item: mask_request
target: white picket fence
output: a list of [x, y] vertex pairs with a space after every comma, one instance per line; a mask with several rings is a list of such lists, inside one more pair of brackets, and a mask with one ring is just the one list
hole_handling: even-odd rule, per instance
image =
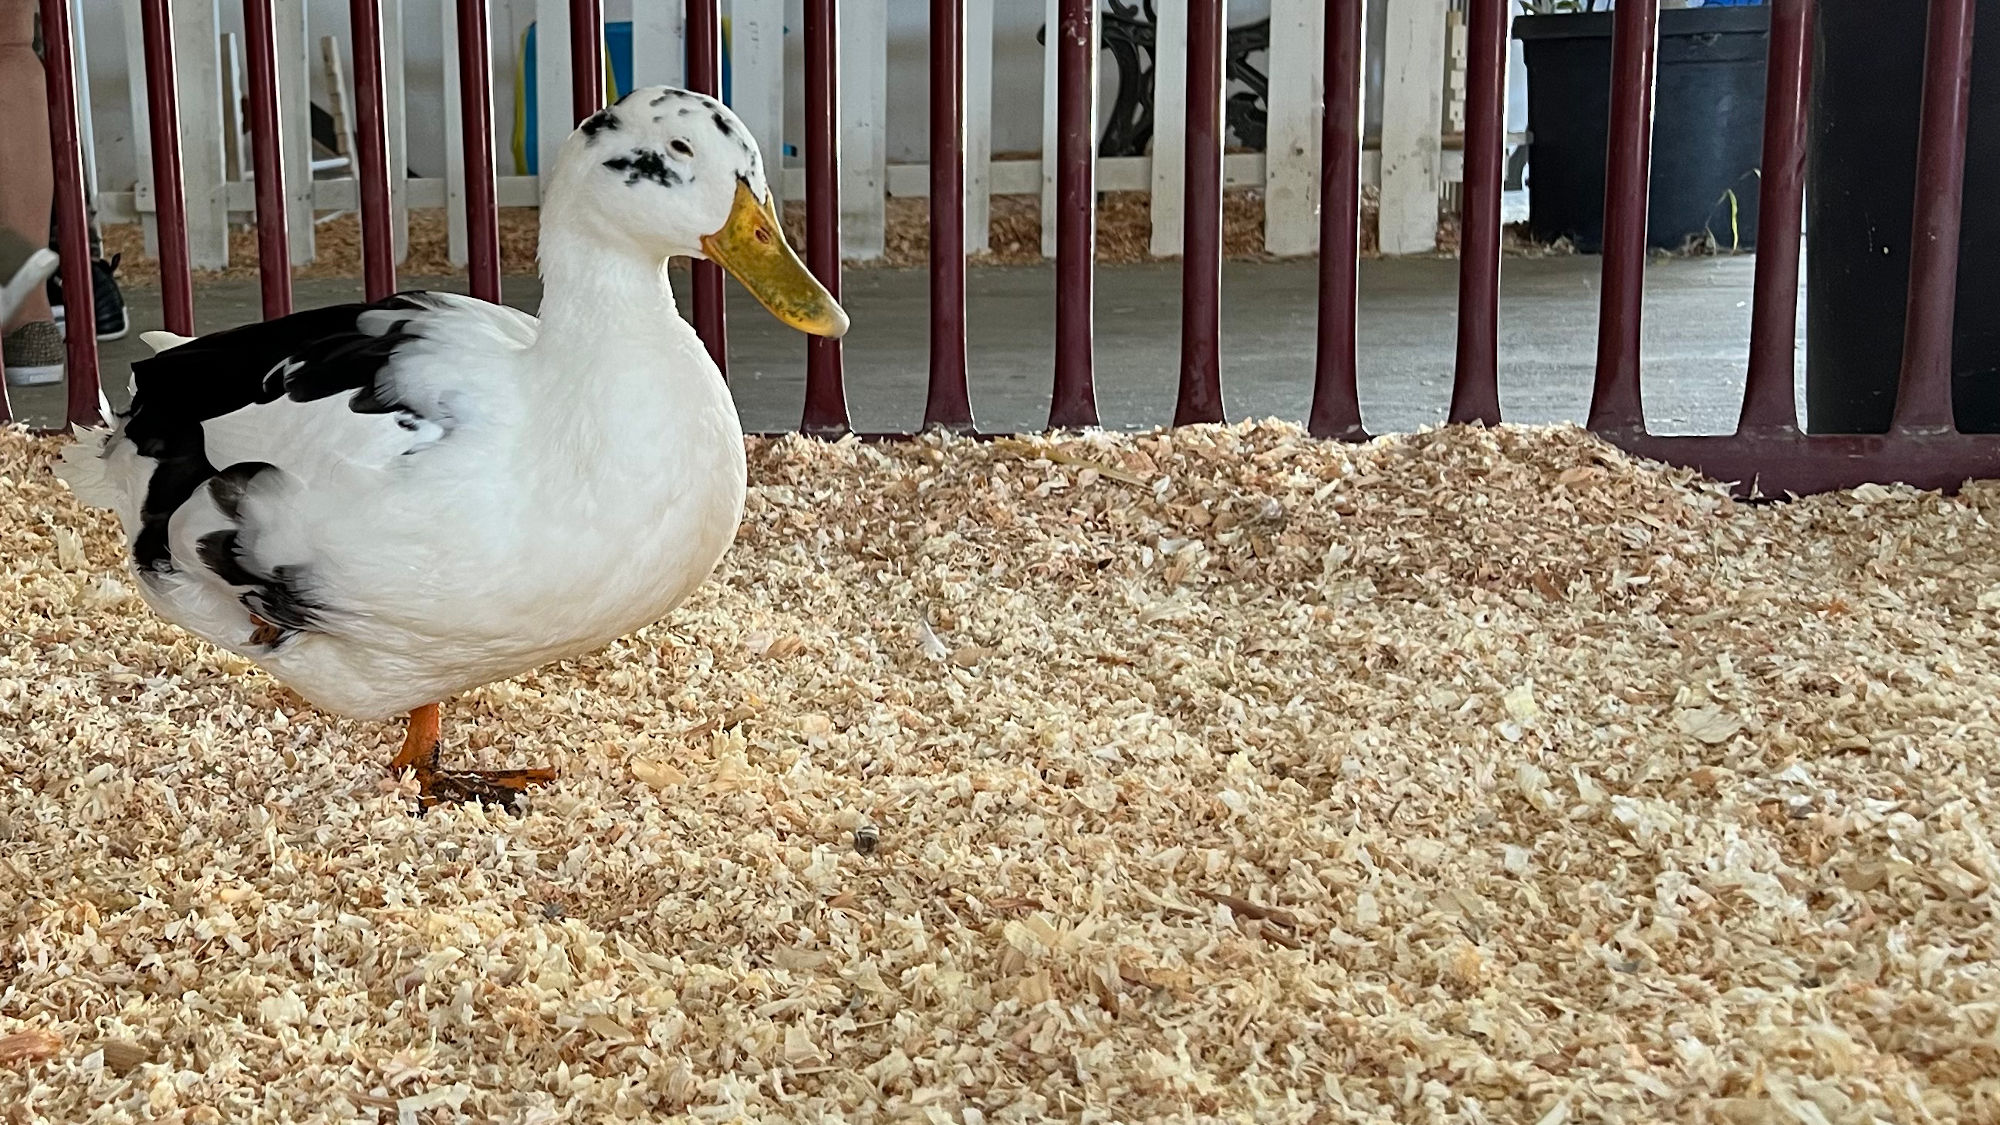
[[[1381, 148], [1364, 154], [1364, 177], [1382, 188], [1381, 246], [1386, 253], [1422, 253], [1435, 247], [1439, 189], [1462, 178], [1460, 154], [1440, 145], [1448, 0], [1388, 0]], [[251, 217], [255, 197], [231, 107], [242, 104], [236, 40], [221, 34], [219, 0], [177, 0], [174, 23], [190, 253], [196, 269], [227, 266], [229, 226]], [[1316, 249], [1323, 54], [1319, 30], [1324, 0], [1272, 0], [1267, 150], [1226, 156], [1226, 184], [1264, 189], [1265, 248], [1275, 255], [1309, 254]], [[928, 166], [887, 161], [888, 0], [844, 0], [840, 10], [841, 161], [844, 257], [869, 260], [884, 253], [886, 199], [928, 194]], [[1002, 0], [966, 0], [967, 251], [987, 249], [991, 195], [1041, 194], [1044, 254], [1054, 254], [1054, 36], [1046, 36], [1042, 157], [992, 160], [994, 9]], [[316, 178], [310, 137], [309, 70], [323, 55], [299, 1], [275, 7], [285, 186], [294, 263], [315, 259], [315, 214], [356, 209], [359, 195], [352, 178]], [[1099, 159], [1100, 190], [1151, 192], [1152, 249], [1163, 256], [1180, 250], [1186, 0], [1159, 0], [1159, 62], [1153, 155]], [[768, 156], [783, 153], [786, 74], [783, 40], [785, 0], [724, 0], [731, 23], [732, 101]], [[449, 144], [444, 178], [408, 178], [402, 0], [383, 0], [390, 167], [398, 258], [407, 254], [408, 209], [443, 207], [450, 213], [452, 262], [465, 262], [463, 157], [456, 143]], [[99, 214], [110, 221], [143, 219], [154, 250], [154, 204], [138, 0], [119, 0], [124, 11], [137, 183], [133, 192], [98, 191]], [[553, 153], [569, 131], [568, 0], [536, 0], [538, 143], [541, 154]], [[678, 2], [647, 0], [634, 6], [633, 77], [637, 86], [683, 82], [683, 19]], [[492, 38], [497, 155], [503, 174], [512, 172], [510, 95], [514, 47], [502, 23]], [[459, 136], [455, 4], [442, 3], [445, 137]], [[499, 175], [500, 206], [535, 206], [540, 195], [536, 176]], [[795, 158], [784, 169], [780, 189], [787, 200], [804, 198], [804, 169]], [[1044, 0], [1053, 27], [1057, 0]]]

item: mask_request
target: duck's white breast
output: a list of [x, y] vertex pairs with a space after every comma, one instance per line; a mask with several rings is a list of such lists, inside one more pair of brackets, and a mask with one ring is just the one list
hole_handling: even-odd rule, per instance
[[562, 418], [481, 432], [469, 425], [426, 454], [415, 475], [379, 498], [375, 512], [394, 512], [367, 555], [354, 557], [340, 584], [375, 586], [372, 615], [297, 641], [259, 661], [310, 700], [346, 714], [385, 716], [593, 649], [662, 618], [697, 588], [729, 548], [741, 517], [747, 483], [743, 439], [733, 404], [719, 376], [700, 382], [683, 371], [670, 377], [615, 380], [632, 392], [593, 426], [566, 426]]

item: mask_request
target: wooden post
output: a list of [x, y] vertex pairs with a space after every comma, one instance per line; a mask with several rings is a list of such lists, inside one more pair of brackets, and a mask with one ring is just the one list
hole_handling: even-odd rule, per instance
[[731, 0], [732, 107], [743, 121], [762, 152], [768, 179], [775, 195], [782, 196], [784, 157], [783, 131], [785, 102], [784, 0]]
[[1158, 0], [1156, 7], [1154, 66], [1154, 121], [1151, 158], [1150, 245], [1152, 255], [1163, 257], [1178, 255], [1182, 251], [1185, 174], [1184, 163], [1188, 72], [1187, 40], [1189, 0]]
[[384, 55], [385, 108], [387, 126], [388, 162], [390, 186], [390, 214], [394, 260], [399, 266], [409, 259], [408, 185], [408, 146], [406, 84], [404, 57], [403, 0], [382, 0], [381, 12]]
[[635, 88], [659, 85], [682, 86], [686, 85], [684, 26], [680, 3], [675, 0], [654, 0], [634, 5], [633, 28], [633, 71]]
[[1313, 253], [1317, 247], [1319, 191], [1318, 174], [1324, 61], [1321, 49], [1322, 0], [1272, 0], [1265, 186], [1265, 245], [1270, 254], [1301, 255]]
[[457, 77], [459, 73], [456, 4], [451, 0], [441, 2], [441, 27], [445, 154], [445, 206], [447, 221], [447, 259], [452, 266], [462, 268], [468, 264], [469, 256], [466, 201], [466, 171], [463, 146], [461, 142], [463, 107]]
[[985, 253], [990, 247], [992, 123], [992, 99], [994, 0], [965, 0], [965, 149], [966, 169], [965, 250], [971, 254]]
[[222, 79], [218, 0], [183, 0], [175, 5], [173, 26], [182, 132], [183, 169], [191, 268], [198, 270], [220, 270], [229, 267], [229, 220], [225, 178]]
[[310, 82], [310, 61], [316, 53], [307, 29], [306, 4], [282, 2], [274, 5], [273, 24], [282, 141], [281, 148], [290, 260], [293, 265], [307, 264], [316, 258], [313, 190]]
[[1441, 153], [1440, 138], [1446, 34], [1446, 0], [1387, 0], [1378, 245], [1385, 256], [1430, 253], [1437, 245]]
[[571, 113], [573, 91], [570, 70], [570, 23], [569, 0], [535, 0], [536, 119], [531, 125], [537, 137], [538, 198], [546, 198], [548, 176], [562, 144], [574, 128]]
[[157, 261], [161, 256], [156, 208], [155, 182], [152, 165], [153, 151], [150, 133], [150, 106], [147, 90], [147, 78], [141, 0], [125, 0], [122, 6], [125, 46], [128, 104], [131, 117], [136, 172], [134, 206], [139, 215], [147, 255]]
[[838, 23], [840, 154], [843, 259], [878, 259], [886, 247], [886, 145], [888, 0], [843, 0]]

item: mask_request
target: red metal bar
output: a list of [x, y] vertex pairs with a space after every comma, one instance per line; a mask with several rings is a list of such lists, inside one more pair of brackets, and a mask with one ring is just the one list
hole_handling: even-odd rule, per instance
[[140, 0], [153, 167], [154, 191], [165, 329], [178, 335], [194, 335], [191, 279], [178, 114], [176, 66], [171, 27], [171, 0]]
[[1509, 0], [1468, 0], [1468, 44], [1463, 204], [1456, 367], [1449, 422], [1461, 424], [1497, 425], [1502, 420], [1498, 389], [1498, 333], [1501, 260], [1501, 203], [1504, 151], [1504, 119]]
[[[837, 301], [841, 293], [840, 216], [837, 153], [838, 136], [837, 13], [835, 0], [805, 0], [805, 150], [807, 187], [807, 256], [809, 268]], [[841, 341], [808, 335], [807, 383], [801, 430], [814, 434], [846, 433], [850, 427], [844, 392]]]
[[1093, 375], [1094, 270], [1097, 49], [1095, 31], [1097, 0], [1060, 0], [1057, 34], [1056, 331], [1055, 379], [1049, 426], [1053, 429], [1090, 427], [1098, 424]]
[[354, 58], [356, 110], [357, 171], [361, 208], [361, 227], [366, 299], [379, 300], [396, 292], [396, 275], [388, 172], [381, 0], [350, 0], [350, 25]]
[[930, 0], [930, 287], [931, 315], [929, 384], [924, 426], [970, 431], [974, 424], [968, 389], [966, 318], [964, 99], [964, 0]]
[[263, 317], [268, 320], [286, 315], [292, 311], [288, 228], [285, 204], [272, 0], [244, 0], [250, 116]]
[[1738, 432], [1790, 433], [1798, 430], [1795, 383], [1797, 304], [1807, 143], [1807, 100], [1810, 94], [1814, 0], [1772, 0], [1754, 289], [1749, 367]]
[[1658, 0], [1627, 0], [1614, 8], [1600, 319], [1595, 385], [1588, 421], [1589, 428], [1601, 432], [1643, 432], [1644, 423], [1639, 366], [1647, 226], [1653, 94], [1656, 74]]
[[493, 149], [488, 27], [486, 0], [456, 0], [460, 97], [464, 154], [469, 278], [473, 296], [497, 304], [501, 299], [496, 176]]
[[1951, 371], [1975, 7], [1974, 0], [1931, 0], [1926, 52], [1903, 360], [1893, 427], [1901, 432], [1948, 431], [1954, 428]]
[[1365, 440], [1357, 392], [1357, 349], [1359, 222], [1362, 131], [1362, 58], [1363, 0], [1328, 0], [1325, 13], [1324, 53], [1325, 97], [1321, 170], [1322, 200], [1319, 242], [1319, 310], [1314, 394], [1309, 419], [1309, 432], [1318, 437], [1352, 441]]
[[1636, 456], [1691, 468], [1714, 480], [1729, 483], [1737, 496], [1773, 498], [1851, 489], [1865, 483], [1903, 483], [1921, 489], [1954, 493], [1968, 481], [2000, 479], [2000, 435], [1964, 434], [1953, 431], [1893, 431], [1887, 434], [1854, 435], [1750, 434], [1685, 436], [1610, 435], [1610, 440]]
[[[721, 30], [718, 0], [688, 0], [687, 17], [689, 88], [712, 97], [720, 97]], [[692, 269], [694, 321], [698, 334], [721, 373], [727, 378], [726, 302], [723, 271], [713, 263], [696, 261]], [[781, 184], [782, 174], [773, 177], [767, 166], [767, 179]], [[782, 192], [775, 186], [773, 191], [782, 199]]]
[[1187, 49], [1181, 352], [1180, 382], [1173, 424], [1219, 423], [1225, 419], [1220, 372], [1223, 150], [1221, 136], [1225, 0], [1190, 0], [1187, 9]]
[[41, 0], [44, 64], [54, 176], [54, 195], [65, 306], [70, 310], [70, 330], [66, 333], [67, 419], [70, 424], [91, 427], [103, 425], [94, 321], [94, 301], [78, 120], [77, 97], [68, 0]]
[[603, 68], [604, 52], [604, 24], [600, 0], [570, 0], [569, 8], [573, 123], [578, 125], [604, 105], [605, 83]]

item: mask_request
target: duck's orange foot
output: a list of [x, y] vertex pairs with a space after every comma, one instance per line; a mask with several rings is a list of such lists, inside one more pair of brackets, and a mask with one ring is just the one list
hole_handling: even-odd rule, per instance
[[421, 807], [427, 808], [446, 801], [459, 803], [474, 801], [502, 806], [512, 812], [518, 812], [520, 797], [528, 788], [554, 780], [558, 774], [552, 767], [486, 771], [441, 769], [439, 763], [440, 732], [437, 705], [433, 704], [412, 711], [405, 745], [390, 765], [392, 772], [410, 768], [418, 779]]
[[556, 769], [544, 767], [510, 770], [468, 771], [428, 769], [419, 768], [416, 775], [420, 785], [420, 801], [425, 808], [444, 802], [462, 803], [472, 801], [500, 806], [517, 813], [521, 796], [528, 788], [553, 781], [557, 775]]

